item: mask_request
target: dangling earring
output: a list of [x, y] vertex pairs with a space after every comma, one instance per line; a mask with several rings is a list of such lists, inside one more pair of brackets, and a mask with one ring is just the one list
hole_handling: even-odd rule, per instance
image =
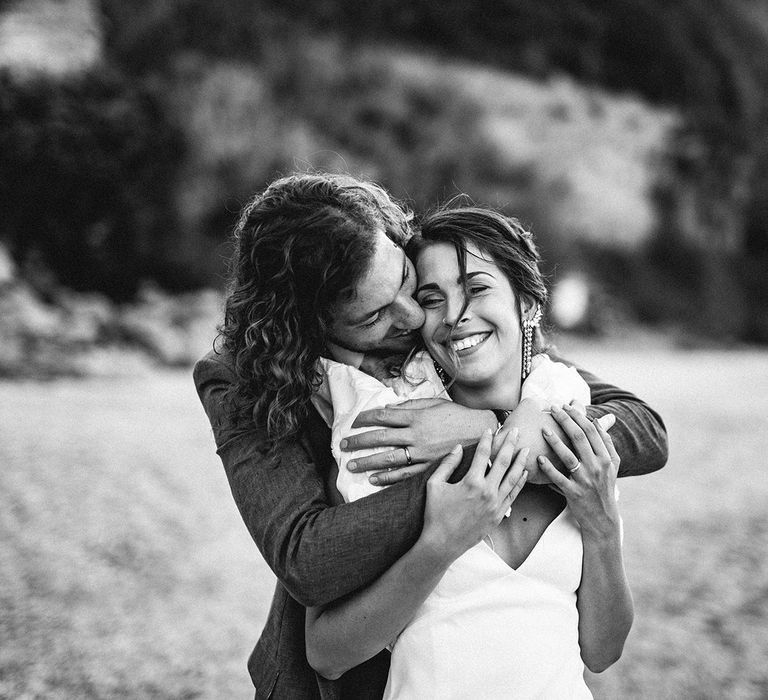
[[524, 381], [530, 373], [532, 360], [533, 334], [534, 329], [538, 327], [542, 317], [541, 306], [537, 303], [536, 308], [530, 318], [524, 318], [522, 324], [523, 337], [522, 348], [522, 367], [521, 377]]
[[450, 380], [447, 374], [441, 365], [437, 361], [433, 361], [434, 367], [437, 374], [443, 385], [447, 386]]

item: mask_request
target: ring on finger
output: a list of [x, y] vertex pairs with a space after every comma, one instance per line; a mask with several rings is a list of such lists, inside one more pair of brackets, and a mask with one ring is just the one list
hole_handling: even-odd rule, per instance
[[582, 464], [579, 460], [573, 468], [569, 468], [569, 471], [572, 475], [574, 473], [581, 468]]
[[408, 447], [403, 447], [404, 453], [405, 451], [406, 462], [407, 466], [411, 466], [413, 462]]

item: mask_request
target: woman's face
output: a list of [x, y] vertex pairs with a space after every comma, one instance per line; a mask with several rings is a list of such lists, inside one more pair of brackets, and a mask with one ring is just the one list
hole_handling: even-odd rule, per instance
[[[456, 387], [473, 390], [498, 387], [504, 382], [510, 382], [509, 387], [517, 386], [521, 362], [521, 347], [522, 341], [517, 298], [507, 278], [490, 257], [472, 244], [467, 245], [466, 270], [469, 303], [462, 314], [466, 294], [460, 278], [459, 262], [453, 244], [441, 243], [429, 243], [417, 258], [416, 267], [418, 279], [416, 297], [425, 314], [425, 323], [420, 331], [429, 353], [454, 377]], [[453, 366], [451, 346], [461, 362], [458, 369]]]

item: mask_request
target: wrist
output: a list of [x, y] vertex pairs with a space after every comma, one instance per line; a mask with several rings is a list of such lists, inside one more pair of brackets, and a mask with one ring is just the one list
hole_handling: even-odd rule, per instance
[[621, 534], [620, 521], [607, 518], [601, 523], [594, 522], [581, 526], [582, 534], [582, 539], [585, 547], [590, 546], [599, 550], [610, 550], [616, 547], [621, 547]]
[[462, 554], [455, 542], [441, 533], [424, 530], [422, 534], [415, 544], [413, 550], [427, 566], [439, 570], [445, 570], [457, 558]]

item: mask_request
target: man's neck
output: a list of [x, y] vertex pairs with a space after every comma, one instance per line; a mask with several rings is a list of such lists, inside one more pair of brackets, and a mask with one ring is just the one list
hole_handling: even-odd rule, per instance
[[352, 367], [360, 369], [365, 357], [364, 353], [358, 352], [342, 347], [327, 340], [326, 345], [330, 354], [330, 358], [340, 363], [352, 366]]

